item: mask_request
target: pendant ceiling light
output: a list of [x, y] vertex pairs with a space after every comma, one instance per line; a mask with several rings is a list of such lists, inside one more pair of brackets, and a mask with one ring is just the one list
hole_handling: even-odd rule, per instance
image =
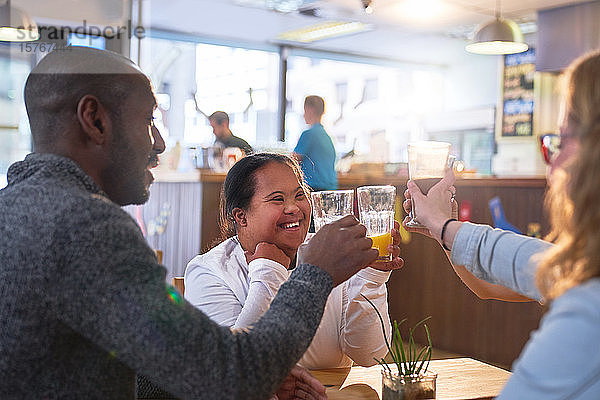
[[524, 41], [523, 35], [519, 27], [514, 21], [501, 18], [499, 11], [500, 5], [498, 0], [496, 8], [496, 19], [478, 27], [472, 42], [466, 46], [466, 51], [473, 53], [490, 55], [511, 54], [524, 52], [528, 49], [528, 45]]
[[0, 0], [0, 25], [0, 41], [18, 42], [31, 41], [37, 40], [39, 37], [38, 27], [34, 20], [26, 13], [16, 8], [12, 7], [9, 0], [4, 3]]

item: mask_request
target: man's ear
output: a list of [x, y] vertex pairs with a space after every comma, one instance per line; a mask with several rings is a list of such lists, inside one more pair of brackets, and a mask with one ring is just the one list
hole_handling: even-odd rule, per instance
[[77, 118], [81, 128], [85, 135], [94, 143], [98, 145], [102, 145], [107, 141], [107, 137], [109, 133], [107, 129], [112, 125], [107, 111], [105, 107], [103, 107], [98, 98], [92, 95], [84, 95], [79, 101], [77, 107]]
[[247, 223], [246, 214], [244, 210], [240, 208], [234, 208], [232, 212], [232, 214], [237, 225], [243, 227], [247, 226]]

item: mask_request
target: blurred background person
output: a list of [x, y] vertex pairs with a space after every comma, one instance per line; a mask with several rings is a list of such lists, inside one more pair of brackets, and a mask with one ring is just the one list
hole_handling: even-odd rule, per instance
[[333, 190], [338, 188], [338, 183], [335, 168], [336, 153], [332, 140], [325, 130], [321, 122], [325, 107], [324, 100], [318, 96], [313, 95], [305, 97], [304, 108], [304, 117], [305, 121], [311, 128], [303, 131], [293, 152], [293, 156], [299, 161], [306, 182], [313, 191], [328, 190]]
[[229, 127], [229, 117], [227, 113], [223, 111], [217, 111], [209, 116], [209, 122], [213, 130], [215, 137], [215, 144], [221, 144], [224, 148], [231, 147], [236, 147], [242, 150], [245, 156], [251, 154], [253, 151], [252, 147], [243, 139], [234, 135], [233, 134]]

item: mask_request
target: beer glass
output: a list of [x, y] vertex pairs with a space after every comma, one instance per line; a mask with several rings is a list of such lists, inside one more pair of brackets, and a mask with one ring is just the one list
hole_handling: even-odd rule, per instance
[[364, 186], [357, 188], [357, 192], [360, 222], [367, 228], [367, 236], [373, 240], [373, 248], [377, 248], [379, 252], [378, 261], [387, 261], [391, 260], [392, 256], [387, 247], [392, 243], [391, 231], [394, 226], [394, 217], [396, 190], [395, 186]]
[[[448, 164], [450, 143], [433, 141], [423, 141], [408, 144], [408, 156], [409, 178], [417, 184], [423, 194], [427, 195], [429, 190], [444, 177]], [[415, 213], [414, 202], [412, 204], [412, 210], [410, 214], [411, 219], [406, 225], [411, 227], [426, 228], [418, 222], [418, 217]]]
[[329, 191], [320, 191], [311, 193], [311, 197], [313, 208], [313, 214], [315, 229], [315, 233], [324, 225], [341, 218], [344, 216], [353, 214], [354, 196], [353, 190], [331, 190]]

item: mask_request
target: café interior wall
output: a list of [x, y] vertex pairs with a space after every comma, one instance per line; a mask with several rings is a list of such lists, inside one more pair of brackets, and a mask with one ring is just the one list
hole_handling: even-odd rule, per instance
[[[559, 124], [560, 94], [559, 90], [560, 80], [560, 73], [542, 72], [536, 71], [534, 79], [534, 105], [532, 135], [528, 137], [502, 137], [500, 133], [502, 128], [502, 112], [496, 113], [496, 130], [497, 152], [492, 161], [492, 169], [497, 176], [542, 176], [546, 174], [546, 165], [539, 149], [539, 137], [544, 134], [557, 132]], [[501, 112], [502, 96], [502, 90], [498, 91], [498, 108]], [[499, 64], [499, 75], [503, 72]]]
[[[500, 176], [538, 176], [546, 174], [546, 167], [539, 151], [538, 138], [541, 134], [555, 131], [558, 112], [557, 75], [548, 73], [536, 73], [535, 82], [535, 100], [533, 130], [533, 136], [525, 138], [505, 138], [501, 137], [503, 56], [464, 55], [462, 60], [448, 67], [445, 77], [445, 115], [432, 117], [425, 126], [425, 130], [441, 131], [444, 127], [448, 130], [455, 130], [494, 127], [496, 140], [496, 151], [492, 159], [492, 174]], [[526, 39], [534, 47], [536, 38], [532, 36]]]
[[510, 138], [498, 139], [498, 153], [493, 160], [493, 167], [496, 175], [546, 175], [546, 167], [539, 148], [539, 136], [544, 134], [557, 132], [559, 124], [560, 97], [558, 88], [560, 80], [560, 74], [554, 73], [536, 72], [534, 80], [534, 103], [533, 126], [533, 136], [526, 138]]
[[535, 133], [531, 136], [527, 137], [502, 137], [502, 106], [501, 97], [499, 94], [498, 106], [496, 114], [495, 129], [496, 151], [492, 158], [492, 171], [494, 175], [501, 177], [521, 176], [525, 177], [534, 176], [541, 176], [545, 174], [545, 166], [540, 152]]
[[[431, 103], [442, 103], [442, 110], [437, 109], [431, 114], [412, 115], [411, 120], [401, 121], [406, 130], [403, 135], [398, 128], [393, 136], [405, 142], [427, 138], [428, 127], [437, 123], [437, 131], [477, 129], [494, 129], [495, 117], [501, 116], [502, 105], [501, 98], [503, 56], [474, 55], [464, 51], [464, 42], [460, 40], [436, 37], [421, 38], [423, 47], [431, 49], [444, 48], [444, 55], [439, 59], [445, 65], [441, 68], [445, 88], [443, 94], [431, 93], [431, 96], [443, 96], [443, 100], [431, 99]], [[497, 150], [492, 159], [492, 173], [501, 176], [521, 176], [544, 175], [545, 167], [538, 148], [537, 138], [541, 130], [545, 132], [553, 129], [543, 127], [550, 120], [555, 121], [555, 117], [547, 112], [541, 113], [536, 110], [544, 105], [537, 100], [533, 136], [525, 139], [499, 138], [500, 127], [496, 128]], [[392, 142], [386, 150], [397, 157], [382, 157], [380, 161], [397, 161], [402, 159], [402, 146]], [[183, 136], [183, 124], [172, 124], [176, 121], [171, 119], [171, 126], [182, 126], [173, 133], [175, 137]], [[188, 68], [182, 66], [172, 75], [180, 77], [185, 76], [183, 69]], [[551, 91], [546, 84], [543, 91], [545, 101]], [[186, 97], [185, 89], [179, 79], [180, 94]], [[530, 44], [535, 44], [535, 35], [530, 35], [527, 39]], [[176, 107], [173, 103], [173, 110], [184, 110]], [[373, 132], [367, 129], [368, 137]], [[294, 146], [288, 142], [287, 147]]]
[[[174, 146], [177, 141], [183, 141], [186, 127], [186, 113], [195, 112], [191, 107], [193, 102], [191, 93], [196, 86], [195, 78], [196, 60], [195, 45], [179, 43], [175, 46], [168, 46], [168, 42], [158, 43], [154, 42], [153, 46], [143, 46], [141, 66], [142, 70], [150, 74], [154, 88], [157, 93], [159, 103], [163, 97], [168, 103], [160, 105], [162, 121], [159, 127], [169, 147]], [[210, 113], [215, 110], [206, 110]]]
[[[431, 103], [443, 104], [442, 111], [438, 108], [431, 112], [425, 112], [419, 117], [403, 122], [408, 130], [404, 135], [393, 135], [398, 139], [403, 138], [407, 141], [426, 139], [428, 131], [449, 131], [481, 128], [486, 129], [494, 126], [494, 111], [501, 82], [499, 69], [501, 57], [472, 55], [465, 52], [462, 43], [456, 43], [455, 54], [450, 63], [441, 69], [444, 83], [443, 93], [430, 93], [425, 95], [432, 96]], [[167, 136], [167, 144], [171, 147], [179, 140], [183, 140], [186, 120], [185, 116], [186, 108], [190, 108], [189, 99], [189, 88], [195, 86], [194, 77], [195, 61], [191, 52], [184, 50], [168, 68], [157, 66], [165, 57], [165, 52], [158, 47], [149, 46], [142, 53], [142, 69], [152, 71], [151, 76], [158, 92], [164, 89], [163, 84], [167, 83], [170, 94], [170, 108], [166, 114], [169, 130], [163, 129], [163, 133]], [[531, 153], [537, 153], [537, 148], [529, 146], [513, 148], [513, 144], [499, 141], [497, 159], [493, 172], [500, 175], [534, 175], [544, 173], [535, 164], [530, 166]], [[432, 40], [429, 45], [435, 49], [439, 44]], [[443, 96], [442, 102], [432, 97]], [[383, 161], [394, 161], [385, 157]], [[399, 147], [395, 145], [396, 153]]]
[[461, 51], [465, 53], [463, 57], [457, 62], [448, 66], [445, 76], [446, 87], [445, 88], [445, 108], [448, 112], [494, 107], [497, 99], [497, 91], [500, 84], [498, 73], [498, 61], [496, 56], [489, 56], [470, 54], [465, 51], [461, 47]]
[[[435, 38], [420, 38], [422, 51], [431, 56], [441, 47], [438, 61], [445, 66], [443, 112], [432, 115], [423, 114], [418, 121], [411, 122], [409, 138], [426, 135], [428, 120], [439, 120], [453, 113], [458, 115], [448, 121], [448, 127], [464, 116], [464, 127], [488, 123], [487, 117], [481, 117], [490, 113], [480, 111], [492, 109], [498, 103], [497, 94], [502, 83], [498, 76], [497, 57], [472, 55], [465, 52], [461, 41], [447, 38], [438, 38], [437, 43]], [[125, 20], [130, 17], [129, 1], [103, 2], [92, 1], [84, 7], [62, 7], [64, 0], [55, 0], [42, 5], [32, 0], [18, 0], [19, 6], [29, 11], [38, 18], [45, 19], [78, 21], [86, 19], [90, 23], [109, 25]], [[537, 147], [530, 141], [526, 141], [522, 146], [508, 140], [498, 140], [497, 153], [493, 160], [493, 173], [530, 175], [543, 174], [543, 168], [538, 161], [532, 163], [531, 153], [538, 155]], [[177, 139], [183, 137], [185, 116], [183, 112], [176, 113], [172, 110], [183, 110], [190, 105], [184, 99], [189, 99], [189, 83], [175, 79], [173, 84], [170, 108], [168, 113], [170, 132], [164, 131], [174, 139], [168, 142], [173, 145]], [[194, 62], [191, 58], [189, 63], [175, 63], [168, 75], [188, 76]]]

